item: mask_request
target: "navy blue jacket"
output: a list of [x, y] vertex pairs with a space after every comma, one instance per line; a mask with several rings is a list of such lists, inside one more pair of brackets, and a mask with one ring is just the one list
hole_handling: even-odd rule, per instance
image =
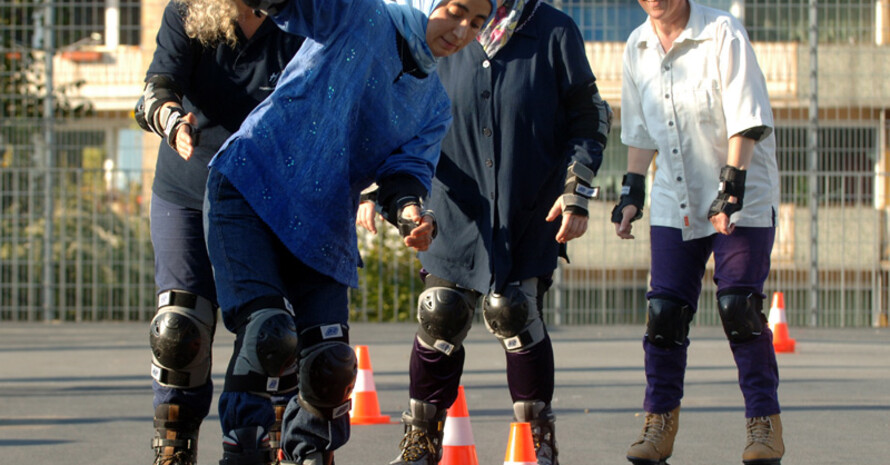
[[196, 113], [200, 133], [199, 142], [188, 162], [164, 142], [160, 146], [152, 192], [165, 200], [187, 208], [202, 209], [209, 162], [226, 139], [237, 130], [250, 111], [272, 92], [283, 69], [301, 46], [304, 38], [281, 31], [271, 19], [266, 19], [248, 41], [237, 26], [238, 42], [234, 49], [225, 43], [212, 47], [204, 47], [196, 40], [191, 39], [185, 34], [182, 16], [176, 3], [170, 2], [166, 7], [157, 37], [157, 47], [145, 79], [153, 75], [165, 75], [172, 78], [184, 95], [182, 106], [186, 111]]
[[[587, 59], [581, 34], [571, 18], [548, 4], [530, 2], [516, 32], [494, 58], [488, 59], [479, 43], [475, 41], [455, 55], [439, 60], [439, 74], [452, 100], [454, 122], [442, 145], [442, 152], [427, 207], [434, 211], [439, 225], [439, 235], [428, 251], [419, 255], [424, 268], [434, 275], [479, 292], [501, 291], [507, 283], [534, 277], [549, 276], [557, 265], [559, 246], [555, 239], [561, 221], [547, 223], [545, 219], [551, 207], [563, 191], [567, 167], [574, 159], [596, 171], [601, 163], [608, 122], [601, 99], [599, 108], [590, 100], [594, 78]], [[596, 131], [605, 127], [605, 134]]]

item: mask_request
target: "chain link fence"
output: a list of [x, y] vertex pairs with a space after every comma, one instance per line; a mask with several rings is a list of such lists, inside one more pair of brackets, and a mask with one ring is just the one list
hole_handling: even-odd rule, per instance
[[[139, 131], [129, 114], [141, 90], [165, 2], [161, 0], [32, 1], [0, 0], [0, 299], [0, 320], [54, 321], [149, 320], [154, 312], [153, 258], [148, 226], [148, 199], [158, 139]], [[768, 83], [775, 113], [782, 195], [773, 267], [765, 292], [784, 292], [788, 324], [802, 326], [886, 326], [890, 296], [888, 198], [888, 115], [890, 111], [890, 0], [700, 0], [704, 4], [730, 11], [745, 23]], [[616, 126], [598, 179], [604, 196], [592, 205], [589, 233], [569, 245], [571, 263], [559, 265], [544, 313], [551, 324], [640, 324], [645, 320], [648, 273], [648, 243], [646, 218], [636, 227], [637, 241], [620, 241], [607, 215], [618, 196], [626, 155]], [[417, 260], [399, 246], [393, 230], [385, 227], [378, 236], [360, 236], [360, 247], [365, 261], [360, 288], [351, 292], [352, 317], [365, 321], [402, 321], [412, 319], [420, 285]], [[637, 2], [626, 0], [553, 0], [554, 5], [572, 15], [588, 42], [588, 56], [603, 96], [620, 112], [621, 54], [627, 35], [646, 18]], [[696, 324], [719, 324], [709, 268]]]

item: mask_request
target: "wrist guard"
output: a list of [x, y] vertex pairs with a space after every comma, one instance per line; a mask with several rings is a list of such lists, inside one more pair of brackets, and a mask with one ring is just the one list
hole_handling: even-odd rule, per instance
[[[187, 113], [181, 107], [171, 106], [161, 107], [157, 114], [162, 118], [160, 126], [163, 132], [163, 136], [170, 147], [176, 150], [176, 135], [179, 128], [185, 125], [194, 138], [197, 132], [193, 126], [186, 122], [185, 117]], [[193, 145], [197, 145], [196, 141], [193, 141]]]
[[589, 200], [594, 199], [598, 196], [599, 191], [599, 187], [592, 187], [592, 183], [595, 173], [586, 166], [576, 161], [569, 166], [565, 182], [565, 188], [561, 198], [564, 207], [564, 211], [570, 213], [582, 216], [588, 216], [588, 206]]
[[[746, 170], [741, 170], [730, 165], [726, 165], [721, 169], [719, 178], [720, 182], [717, 196], [710, 206], [708, 214], [708, 219], [720, 213], [724, 213], [728, 216], [741, 210], [743, 206], [743, 199], [745, 190]], [[736, 203], [730, 203], [730, 197], [736, 197]]]
[[619, 199], [619, 203], [612, 209], [611, 220], [612, 223], [621, 223], [623, 219], [623, 210], [625, 206], [632, 205], [636, 207], [637, 211], [631, 222], [638, 220], [643, 216], [643, 207], [645, 199], [645, 175], [627, 172], [623, 177], [621, 195]]

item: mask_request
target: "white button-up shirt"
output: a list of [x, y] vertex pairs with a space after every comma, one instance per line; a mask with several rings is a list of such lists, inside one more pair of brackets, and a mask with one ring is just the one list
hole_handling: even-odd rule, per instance
[[685, 29], [674, 42], [670, 51], [666, 54], [649, 20], [633, 31], [627, 42], [624, 56], [621, 110], [622, 142], [629, 146], [657, 151], [655, 176], [651, 188], [649, 213], [651, 225], [681, 228], [684, 240], [706, 237], [716, 232], [707, 217], [708, 210], [718, 191], [720, 169], [727, 164], [729, 137], [751, 128], [762, 126], [769, 128], [755, 145], [753, 158], [748, 168], [742, 209], [730, 218], [737, 226], [760, 227], [773, 226], [779, 199], [779, 184], [773, 130], [774, 124], [765, 81], [744, 28], [735, 18], [723, 11], [701, 6], [690, 0], [691, 14]]

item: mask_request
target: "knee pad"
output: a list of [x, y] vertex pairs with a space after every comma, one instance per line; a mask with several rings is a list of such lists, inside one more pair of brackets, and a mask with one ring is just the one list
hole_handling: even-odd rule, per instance
[[485, 298], [483, 304], [483, 317], [489, 331], [499, 339], [506, 351], [515, 352], [526, 349], [543, 340], [546, 336], [544, 326], [534, 300], [530, 299], [524, 290], [522, 284], [531, 285], [530, 289], [537, 289], [537, 279], [527, 280], [521, 284], [515, 283], [508, 284], [502, 293], [489, 293]]
[[762, 312], [762, 298], [758, 295], [747, 291], [735, 290], [729, 290], [718, 295], [718, 309], [726, 336], [732, 342], [744, 342], [754, 339], [762, 333], [766, 318]]
[[451, 356], [455, 350], [460, 348], [469, 331], [475, 311], [475, 306], [472, 291], [455, 289], [447, 287], [430, 287], [419, 295], [418, 314], [419, 328], [417, 334], [418, 339], [426, 346]]
[[649, 298], [647, 329], [646, 336], [650, 343], [658, 347], [667, 348], [677, 347], [685, 344], [693, 314], [691, 307], [672, 300], [661, 298]]
[[152, 353], [151, 375], [161, 386], [183, 389], [198, 387], [207, 383], [211, 373], [211, 351], [216, 322], [216, 308], [208, 299], [183, 291], [171, 290], [163, 292], [159, 295], [158, 311], [150, 324], [150, 345]]
[[348, 344], [347, 330], [343, 325], [335, 324], [311, 328], [301, 334], [301, 340], [308, 340], [308, 344], [300, 351], [299, 389], [298, 400], [301, 407], [318, 417], [329, 421], [347, 414], [351, 406], [350, 397], [355, 384], [358, 370], [355, 352]]
[[235, 351], [226, 376], [226, 391], [251, 392], [259, 394], [284, 393], [291, 391], [297, 387], [297, 371], [298, 339], [293, 312], [280, 308], [263, 308], [250, 312], [245, 324], [239, 325], [236, 334]]

